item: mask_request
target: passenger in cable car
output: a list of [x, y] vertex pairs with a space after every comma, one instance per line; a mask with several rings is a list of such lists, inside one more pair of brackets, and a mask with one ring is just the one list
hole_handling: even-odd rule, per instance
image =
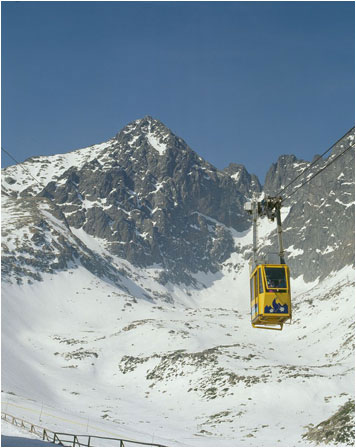
[[274, 289], [286, 289], [287, 287], [286, 277], [285, 270], [283, 267], [279, 268], [270, 268], [266, 267], [265, 269], [267, 284], [268, 292], [273, 292]]

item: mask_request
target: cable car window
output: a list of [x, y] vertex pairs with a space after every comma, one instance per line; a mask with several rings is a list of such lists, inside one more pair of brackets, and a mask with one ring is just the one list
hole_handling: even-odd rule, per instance
[[262, 271], [260, 267], [259, 272], [259, 293], [262, 294], [264, 292], [263, 287], [263, 282]]
[[267, 283], [267, 287], [270, 288], [274, 289], [279, 288], [287, 288], [286, 277], [286, 273], [284, 268], [271, 268], [265, 267], [265, 271]]
[[250, 283], [251, 299], [251, 303], [254, 298], [254, 292], [253, 287], [254, 285], [253, 278], [250, 279]]
[[257, 280], [258, 271], [256, 271], [254, 275], [254, 285], [255, 299], [258, 295], [258, 278]]

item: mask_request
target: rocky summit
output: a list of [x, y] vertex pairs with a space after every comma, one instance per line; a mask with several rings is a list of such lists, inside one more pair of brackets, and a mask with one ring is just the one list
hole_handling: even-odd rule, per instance
[[[176, 136], [159, 121], [147, 116], [128, 125], [98, 150], [94, 148], [74, 166], [59, 166], [51, 180], [40, 172], [52, 164], [51, 157], [31, 159], [24, 164], [26, 170], [31, 163], [38, 167], [37, 177], [41, 180], [45, 178], [44, 187], [40, 192], [32, 179], [18, 190], [18, 175], [23, 179], [23, 173], [17, 169], [15, 176], [13, 167], [5, 170], [4, 193], [12, 196], [16, 190], [16, 200], [30, 201], [35, 209], [40, 198], [47, 199], [48, 208], [56, 209], [56, 216], [67, 229], [81, 229], [90, 235], [101, 239], [110, 253], [127, 260], [135, 265], [145, 267], [156, 264], [162, 265], [161, 282], [169, 281], [191, 283], [191, 273], [217, 271], [221, 263], [229, 257], [234, 248], [229, 228], [243, 232], [251, 225], [242, 205], [253, 192], [260, 193], [261, 187], [257, 178], [248, 174], [243, 165], [233, 165], [221, 172], [197, 155], [182, 139]], [[74, 262], [75, 251], [72, 257], [67, 257], [67, 262]], [[37, 247], [42, 242], [37, 238]]]

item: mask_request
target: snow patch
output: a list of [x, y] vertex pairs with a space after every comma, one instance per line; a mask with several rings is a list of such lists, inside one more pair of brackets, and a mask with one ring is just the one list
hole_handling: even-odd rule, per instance
[[155, 135], [151, 133], [148, 133], [147, 135], [147, 139], [149, 143], [161, 156], [165, 153], [167, 149], [167, 145], [163, 143], [161, 143]]

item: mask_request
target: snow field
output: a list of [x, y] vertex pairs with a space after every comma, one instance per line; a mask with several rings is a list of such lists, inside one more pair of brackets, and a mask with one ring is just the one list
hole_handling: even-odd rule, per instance
[[[286, 439], [298, 443], [303, 426], [328, 416], [353, 393], [352, 365], [348, 351], [345, 358], [335, 363], [327, 357], [342, 346], [344, 338], [332, 321], [352, 316], [353, 303], [347, 299], [354, 286], [339, 286], [354, 275], [351, 269], [346, 269], [326, 281], [295, 297], [295, 323], [280, 332], [253, 331], [249, 321], [249, 297], [245, 285], [240, 298], [235, 298], [235, 309], [222, 308], [215, 298], [224, 296], [229, 287], [228, 279], [212, 281], [205, 294], [198, 290], [192, 302], [197, 306], [188, 308], [178, 303], [184, 292], [175, 290], [176, 305], [154, 304], [141, 300], [135, 303], [123, 296], [113, 294], [112, 285], [101, 282], [82, 268], [74, 271], [46, 277], [44, 282], [21, 286], [21, 297], [17, 286], [5, 288], [6, 303], [3, 326], [6, 365], [2, 368], [7, 390], [54, 406], [65, 415], [72, 414], [74, 418], [82, 413], [92, 422], [91, 428], [103, 428], [112, 434], [150, 441], [154, 427], [156, 437], [182, 444], [187, 438], [191, 444], [218, 445], [254, 446], [256, 439], [283, 445]], [[201, 394], [208, 387], [201, 384], [211, 382], [212, 366], [190, 363], [180, 366], [173, 363], [171, 377], [164, 371], [163, 380], [152, 387], [146, 377], [158, 364], [162, 356], [181, 349], [188, 353], [196, 353], [222, 345], [226, 355], [219, 356], [218, 367], [243, 375], [258, 375], [261, 371], [276, 377], [247, 387], [242, 381], [229, 390], [229, 394], [207, 402]], [[212, 432], [213, 423], [208, 424], [210, 416], [229, 410], [233, 421], [216, 424], [220, 432]], [[139, 363], [124, 375], [118, 367], [124, 356], [137, 358]], [[331, 315], [325, 307], [325, 292], [335, 287], [340, 293], [332, 299], [335, 312]], [[76, 352], [81, 347], [85, 358], [65, 360], [63, 354]], [[58, 429], [68, 431], [69, 423], [57, 423]], [[27, 373], [19, 384], [17, 371]], [[5, 339], [11, 334], [12, 353], [7, 352], [10, 342]], [[10, 316], [20, 314], [28, 318], [13, 320]], [[312, 293], [314, 307], [305, 302]], [[292, 371], [299, 368], [302, 373], [293, 378]], [[98, 354], [98, 358], [84, 355], [86, 351]], [[285, 369], [289, 364], [292, 369], [288, 378]], [[299, 278], [296, 287], [306, 289]], [[334, 397], [331, 403], [324, 400], [329, 396]], [[250, 353], [256, 357], [246, 362]], [[227, 302], [234, 300], [231, 292]], [[238, 284], [243, 288], [243, 281], [239, 279]], [[243, 431], [236, 434], [236, 427]], [[72, 425], [71, 431], [79, 429]]]

